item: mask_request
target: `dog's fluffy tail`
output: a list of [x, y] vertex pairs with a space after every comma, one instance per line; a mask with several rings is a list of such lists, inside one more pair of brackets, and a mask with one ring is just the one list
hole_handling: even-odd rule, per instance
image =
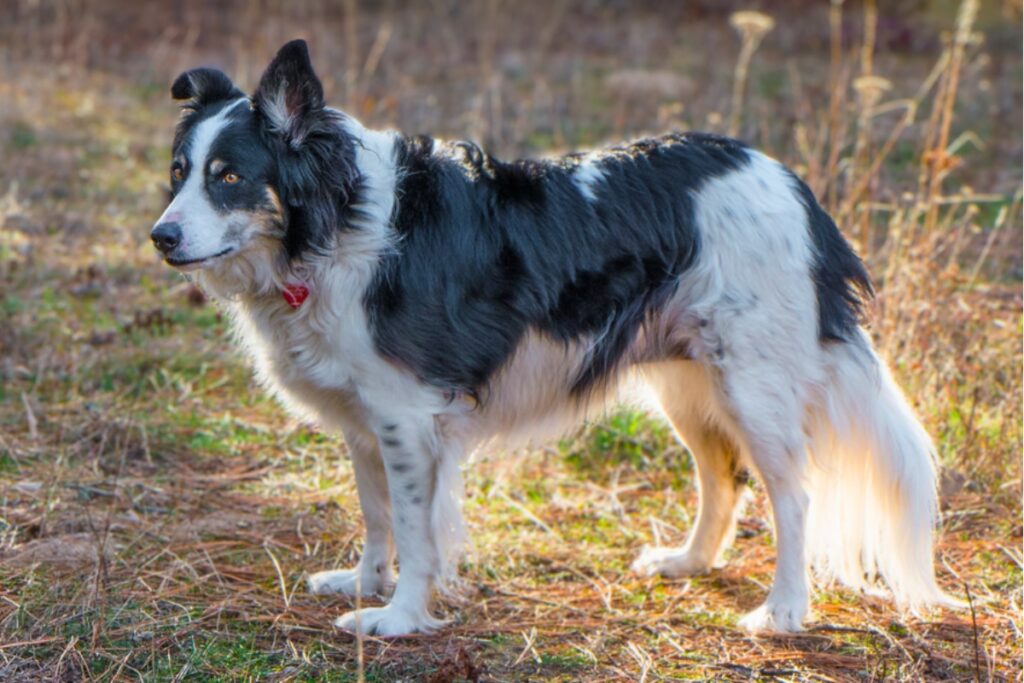
[[809, 480], [808, 547], [816, 568], [826, 577], [835, 578], [854, 588], [869, 588], [880, 577], [899, 603], [914, 610], [933, 604], [954, 604], [936, 584], [933, 566], [933, 534], [938, 515], [936, 484], [937, 466], [935, 448], [885, 366], [875, 354], [866, 335], [861, 332], [851, 341], [831, 344], [827, 350], [830, 374], [823, 396], [811, 419], [810, 442], [813, 463]]

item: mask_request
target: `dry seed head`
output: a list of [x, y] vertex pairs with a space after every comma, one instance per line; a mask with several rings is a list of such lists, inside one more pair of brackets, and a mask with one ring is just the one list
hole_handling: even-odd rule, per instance
[[879, 76], [871, 75], [858, 77], [853, 84], [854, 89], [857, 93], [860, 100], [865, 107], [870, 107], [877, 104], [883, 94], [891, 89], [892, 84], [889, 80]]
[[739, 11], [732, 14], [730, 18], [730, 25], [740, 32], [744, 39], [757, 39], [774, 28], [775, 23], [773, 18], [765, 14], [755, 11]]

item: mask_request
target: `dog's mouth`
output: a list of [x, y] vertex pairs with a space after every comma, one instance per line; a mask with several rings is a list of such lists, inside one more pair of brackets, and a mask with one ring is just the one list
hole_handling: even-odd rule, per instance
[[210, 262], [228, 255], [236, 251], [236, 247], [229, 247], [217, 253], [209, 256], [192, 259], [178, 259], [170, 257], [165, 257], [165, 262], [176, 268], [186, 270], [193, 269], [205, 263]]

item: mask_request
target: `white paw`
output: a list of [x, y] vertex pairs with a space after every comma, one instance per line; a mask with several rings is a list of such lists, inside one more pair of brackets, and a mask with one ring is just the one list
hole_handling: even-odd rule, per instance
[[394, 581], [390, 570], [369, 575], [357, 567], [353, 569], [324, 571], [313, 574], [307, 580], [308, 589], [311, 593], [319, 595], [334, 594], [342, 594], [354, 597], [358, 594], [362, 597], [387, 594], [393, 587]]
[[418, 614], [399, 609], [393, 605], [382, 607], [365, 608], [348, 612], [335, 620], [334, 624], [337, 628], [354, 634], [359, 633], [369, 636], [388, 637], [397, 637], [421, 633], [429, 633], [445, 624], [445, 622], [434, 618], [425, 612]]
[[740, 619], [739, 626], [751, 633], [795, 633], [803, 630], [803, 623], [807, 610], [806, 602], [794, 601], [790, 603], [776, 602], [770, 598], [765, 603]]
[[638, 558], [632, 563], [632, 571], [645, 576], [659, 575], [671, 578], [690, 576], [707, 573], [712, 568], [712, 561], [699, 557], [694, 552], [676, 548], [656, 547], [645, 547]]

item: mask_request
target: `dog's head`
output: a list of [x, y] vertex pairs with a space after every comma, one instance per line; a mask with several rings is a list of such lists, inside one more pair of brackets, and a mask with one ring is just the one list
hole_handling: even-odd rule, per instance
[[322, 86], [312, 67], [305, 41], [297, 40], [286, 44], [267, 68], [254, 95], [250, 99], [221, 71], [201, 67], [181, 74], [170, 88], [174, 99], [183, 100], [183, 113], [174, 137], [170, 175], [172, 201], [151, 231], [151, 238], [167, 263], [182, 270], [213, 268], [257, 253], [287, 260], [307, 251], [328, 249], [334, 234], [343, 227], [344, 215], [358, 181], [352, 138], [343, 130], [344, 115], [325, 106]]

